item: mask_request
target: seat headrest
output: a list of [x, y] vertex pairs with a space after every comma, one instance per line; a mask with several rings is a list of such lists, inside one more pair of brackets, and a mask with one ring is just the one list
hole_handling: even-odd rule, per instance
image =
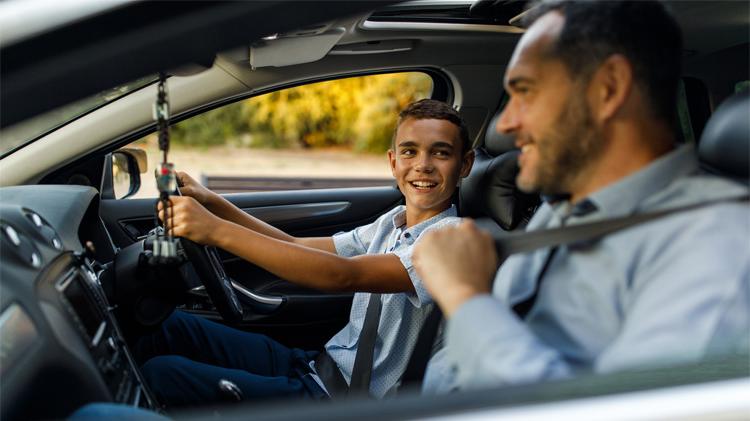
[[498, 133], [496, 129], [497, 121], [502, 113], [501, 109], [490, 121], [485, 131], [485, 138], [484, 145], [487, 152], [492, 156], [498, 156], [515, 149], [515, 137], [512, 135]]
[[750, 92], [746, 91], [735, 95], [724, 101], [709, 119], [704, 130], [698, 146], [698, 154], [702, 163], [722, 175], [734, 178], [746, 179], [750, 178]]
[[461, 216], [466, 217], [478, 218], [489, 217], [505, 230], [511, 230], [528, 221], [539, 202], [538, 196], [524, 194], [517, 189], [515, 179], [519, 170], [517, 162], [519, 151], [510, 151], [496, 157], [491, 156], [484, 148], [476, 148], [475, 153], [475, 161], [469, 176], [462, 181], [459, 191], [459, 211]]

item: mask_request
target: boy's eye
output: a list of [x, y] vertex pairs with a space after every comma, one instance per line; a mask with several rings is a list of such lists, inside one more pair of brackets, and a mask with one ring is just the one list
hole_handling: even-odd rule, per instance
[[409, 156], [414, 155], [414, 151], [410, 149], [404, 149], [406, 150], [402, 150], [401, 153], [403, 155], [405, 155]]

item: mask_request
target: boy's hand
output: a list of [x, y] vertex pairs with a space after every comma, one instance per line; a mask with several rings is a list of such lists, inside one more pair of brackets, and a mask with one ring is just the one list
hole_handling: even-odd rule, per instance
[[209, 207], [216, 202], [218, 195], [214, 192], [206, 188], [184, 172], [176, 172], [177, 179], [181, 194], [184, 196], [192, 197], [205, 207]]
[[[170, 200], [172, 204], [169, 214], [170, 218], [171, 234], [178, 237], [183, 237], [203, 245], [217, 245], [219, 235], [217, 230], [225, 221], [214, 215], [202, 206], [193, 197], [177, 196], [170, 196]], [[158, 203], [158, 217], [163, 220], [162, 207], [162, 202]]]
[[489, 234], [478, 229], [472, 220], [467, 220], [457, 225], [428, 232], [416, 243], [412, 258], [414, 266], [432, 296], [441, 308], [446, 316], [452, 315], [463, 303], [476, 295], [490, 292], [491, 282], [496, 271], [497, 261], [493, 240]]

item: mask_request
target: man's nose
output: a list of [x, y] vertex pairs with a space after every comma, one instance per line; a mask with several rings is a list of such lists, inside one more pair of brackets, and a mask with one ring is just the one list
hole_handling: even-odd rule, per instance
[[497, 121], [495, 129], [499, 134], [510, 134], [516, 132], [519, 128], [520, 124], [519, 115], [516, 108], [515, 102], [511, 99], [506, 105]]

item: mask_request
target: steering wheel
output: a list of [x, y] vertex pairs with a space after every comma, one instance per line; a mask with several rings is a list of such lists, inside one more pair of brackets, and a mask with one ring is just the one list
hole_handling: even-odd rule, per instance
[[[229, 278], [225, 272], [216, 247], [201, 245], [185, 238], [179, 238], [179, 242], [187, 258], [193, 266], [213, 303], [224, 320], [231, 322], [240, 322], [243, 318], [243, 308], [236, 295]], [[175, 193], [181, 195], [178, 187]]]

